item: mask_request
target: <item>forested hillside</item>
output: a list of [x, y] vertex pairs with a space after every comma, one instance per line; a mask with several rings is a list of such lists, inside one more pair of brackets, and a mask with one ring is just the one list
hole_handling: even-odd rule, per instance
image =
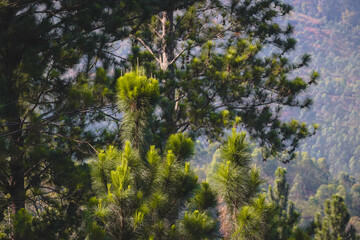
[[295, 35], [298, 40], [298, 49], [309, 52], [312, 56], [311, 68], [317, 69], [321, 75], [321, 81], [310, 93], [314, 100], [313, 109], [301, 112], [301, 119], [311, 122], [320, 123], [320, 129], [317, 134], [307, 141], [300, 149], [309, 153], [312, 157], [325, 158], [329, 165], [331, 173], [336, 176], [342, 171], [356, 175], [360, 173], [360, 143], [359, 119], [360, 115], [360, 10], [360, 2], [352, 0], [346, 1], [292, 1], [295, 7], [295, 11], [289, 18], [295, 27]]
[[[321, 79], [316, 87], [312, 88], [308, 93], [313, 99], [314, 104], [310, 110], [300, 111], [287, 111], [284, 117], [289, 118], [298, 117], [307, 122], [315, 122], [320, 125], [317, 134], [306, 140], [301, 146], [298, 160], [286, 166], [288, 170], [288, 179], [290, 183], [290, 198], [296, 202], [297, 207], [301, 209], [302, 217], [305, 222], [312, 218], [312, 213], [321, 207], [325, 199], [336, 193], [346, 196], [346, 203], [351, 210], [353, 216], [359, 217], [358, 206], [358, 190], [360, 167], [360, 56], [360, 2], [355, 0], [340, 1], [304, 1], [288, 1], [295, 7], [288, 19], [295, 28], [295, 37], [298, 42], [298, 51], [311, 53], [312, 61], [308, 70], [315, 69], [320, 73]], [[264, 171], [269, 177], [279, 163], [275, 164], [276, 160], [261, 165], [260, 158], [257, 164], [263, 166]], [[306, 70], [301, 70], [299, 74], [307, 74]]]
[[[289, 1], [294, 6], [294, 10], [289, 17], [289, 22], [295, 26], [295, 36], [298, 42], [298, 51], [304, 51], [312, 54], [312, 61], [309, 69], [315, 69], [321, 74], [321, 80], [308, 94], [313, 97], [313, 107], [307, 111], [288, 111], [285, 116], [290, 118], [298, 116], [306, 122], [317, 122], [320, 126], [317, 134], [306, 140], [299, 149], [302, 153], [298, 160], [288, 165], [288, 179], [291, 186], [290, 197], [302, 211], [303, 220], [312, 219], [312, 213], [324, 203], [325, 199], [336, 193], [346, 196], [348, 207], [353, 209], [351, 215], [359, 217], [357, 197], [358, 196], [357, 187], [359, 182], [360, 164], [360, 65], [360, 2], [353, 0], [346, 1]], [[270, 177], [274, 169], [273, 163], [264, 163], [264, 169]]]

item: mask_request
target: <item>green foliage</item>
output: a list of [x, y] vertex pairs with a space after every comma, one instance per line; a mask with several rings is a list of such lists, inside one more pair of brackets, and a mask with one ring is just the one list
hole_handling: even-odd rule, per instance
[[[315, 221], [315, 237], [325, 239], [354, 238], [354, 228], [346, 228], [349, 216], [345, 203], [352, 215], [359, 215], [359, 183], [349, 175], [343, 174], [329, 182], [330, 173], [336, 174], [344, 170], [357, 175], [360, 168], [357, 128], [351, 119], [359, 119], [356, 111], [346, 112], [357, 104], [356, 96], [358, 85], [355, 80], [359, 72], [356, 64], [358, 39], [350, 34], [358, 31], [358, 5], [346, 0], [335, 10], [330, 6], [337, 6], [336, 1], [294, 1], [296, 8], [306, 14], [320, 10], [313, 17], [326, 17], [334, 22], [297, 14], [291, 16], [289, 21], [309, 20], [312, 25], [298, 28], [297, 37], [312, 30], [317, 41], [307, 40], [318, 47], [314, 58], [325, 78], [314, 98], [318, 103], [313, 112], [323, 125], [319, 137], [312, 138], [304, 148], [319, 159], [295, 153], [300, 141], [314, 134], [317, 125], [310, 126], [293, 118], [286, 107], [307, 108], [312, 105], [312, 99], [303, 93], [320, 78], [316, 72], [307, 73], [309, 81], [294, 76], [297, 70], [309, 64], [310, 56], [306, 54], [294, 61], [289, 53], [296, 48], [292, 26], [278, 22], [291, 11], [291, 6], [281, 1], [169, 1], [124, 0], [120, 1], [55, 1], [42, 0], [38, 1], [0, 1], [0, 201], [1, 239], [50, 239], [209, 239], [219, 237], [238, 239], [308, 239], [308, 234], [298, 227], [299, 215], [289, 197], [296, 198], [296, 204], [307, 216], [321, 206], [324, 199], [336, 193], [344, 198], [325, 203], [325, 216]], [[195, 147], [189, 136], [217, 139], [231, 126], [246, 130], [250, 138], [260, 143], [261, 148], [252, 154], [245, 133], [232, 133], [217, 152], [208, 168], [210, 183], [200, 183], [189, 162]], [[282, 163], [298, 157], [297, 162], [288, 165], [288, 178], [291, 188], [287, 185], [284, 170], [278, 168], [273, 189], [269, 188], [269, 202], [260, 194], [260, 170], [250, 166], [252, 156], [257, 157], [257, 163], [268, 158], [270, 164], [263, 169], [265, 179], [270, 179], [278, 166], [270, 156], [276, 156]], [[217, 147], [217, 143], [209, 145], [211, 150], [202, 152], [202, 158], [209, 158]], [[302, 111], [300, 118], [309, 122], [316, 120]], [[318, 39], [317, 28], [321, 28], [320, 35], [330, 35], [329, 40]], [[132, 44], [132, 53], [128, 54], [122, 45]], [[332, 46], [326, 55], [321, 52], [324, 46]], [[336, 103], [331, 110], [325, 103]], [[118, 44], [120, 53], [113, 51]], [[89, 162], [83, 161], [95, 155]], [[328, 163], [319, 157], [327, 157]], [[215, 220], [217, 212], [220, 224]], [[152, 78], [153, 73], [159, 80]]]
[[88, 229], [87, 228], [88, 235], [86, 239], [89, 240], [101, 240], [105, 239], [105, 231], [106, 230], [102, 229], [95, 221], [91, 223], [93, 224], [89, 224]]
[[305, 234], [298, 226], [300, 215], [295, 209], [294, 203], [288, 200], [289, 192], [289, 186], [286, 180], [286, 169], [279, 168], [275, 171], [276, 178], [274, 182], [274, 189], [269, 185], [268, 195], [269, 201], [276, 206], [276, 213], [272, 219], [273, 225], [271, 226], [271, 230], [266, 238], [267, 239], [307, 239]]
[[268, 232], [269, 224], [274, 213], [274, 209], [273, 205], [266, 202], [265, 196], [261, 195], [255, 199], [251, 205], [244, 206], [239, 212], [236, 217], [237, 219], [237, 228], [232, 237], [235, 239], [248, 239], [257, 240], [264, 239], [264, 235]]
[[[358, 1], [350, 0], [332, 0], [326, 1], [309, 0], [305, 1], [292, 1], [294, 8], [294, 14], [288, 19], [296, 27], [295, 36], [299, 41], [297, 50], [313, 52], [312, 65], [321, 72], [321, 80], [318, 87], [308, 92], [314, 98], [314, 104], [311, 110], [306, 112], [302, 111], [289, 112], [286, 117], [299, 116], [301, 120], [318, 123], [320, 127], [318, 133], [312, 138], [306, 140], [300, 149], [319, 159], [323, 157], [327, 160], [331, 172], [334, 178], [342, 171], [350, 173], [355, 177], [359, 172], [359, 131], [359, 127], [355, 120], [360, 118], [358, 109], [359, 101], [359, 83], [358, 78], [360, 71], [360, 65], [359, 38], [358, 38], [360, 6]], [[299, 74], [309, 74], [308, 70], [302, 70]]]
[[324, 218], [321, 218], [319, 213], [315, 219], [315, 239], [323, 239], [327, 240], [336, 239], [356, 239], [353, 229], [347, 227], [349, 222], [350, 216], [343, 199], [339, 196], [333, 195], [331, 199], [326, 200], [324, 210]]
[[274, 182], [274, 189], [273, 191], [271, 187], [269, 187], [269, 191], [268, 196], [269, 194], [270, 201], [274, 202], [281, 210], [286, 210], [287, 208], [289, 190], [289, 186], [286, 181], [286, 169], [278, 168], [275, 173], [276, 177], [276, 178]]
[[142, 111], [143, 109], [147, 109], [155, 104], [159, 96], [159, 85], [157, 80], [153, 78], [148, 78], [144, 75], [139, 71], [133, 71], [125, 74], [118, 79], [117, 88], [119, 103], [119, 108], [123, 111], [127, 112]]
[[220, 203], [220, 231], [224, 237], [231, 237], [235, 239], [262, 239], [268, 230], [270, 220], [274, 209], [272, 205], [267, 203], [264, 196], [259, 195], [259, 187], [263, 182], [260, 177], [258, 169], [250, 168], [250, 150], [249, 145], [245, 140], [245, 133], [237, 133], [234, 130], [221, 147], [221, 161], [212, 177], [212, 181], [215, 191], [217, 192]]
[[174, 134], [170, 136], [167, 142], [166, 147], [165, 149], [172, 152], [176, 157], [178, 161], [184, 161], [184, 160], [189, 158], [193, 155], [194, 151], [194, 143], [191, 139], [186, 136], [186, 134], [178, 133], [179, 134]]
[[250, 165], [249, 164], [251, 159], [250, 152], [250, 148], [249, 144], [248, 144], [245, 139], [246, 135], [245, 131], [239, 134], [235, 133], [235, 129], [233, 129], [233, 132], [232, 137], [227, 138], [226, 145], [221, 146], [221, 157], [241, 168], [245, 168]]
[[[197, 177], [191, 170], [188, 162], [183, 163], [187, 158], [180, 159], [170, 151], [161, 157], [153, 146], [149, 149], [146, 160], [138, 155], [132, 155], [131, 152], [136, 151], [128, 142], [123, 149], [115, 151], [109, 147], [110, 151], [102, 152], [92, 165], [94, 169], [92, 177], [95, 186], [103, 185], [100, 175], [96, 174], [100, 161], [112, 161], [112, 158], [121, 159], [115, 169], [102, 169], [110, 178], [107, 184], [107, 191], [97, 191], [98, 198], [96, 208], [89, 208], [98, 224], [104, 228], [106, 235], [112, 238], [129, 239], [147, 238], [151, 237], [158, 238], [166, 236], [170, 237], [172, 233], [171, 226], [175, 224], [176, 229], [184, 229], [186, 237], [192, 234], [208, 234], [214, 230], [215, 222], [204, 212], [214, 204], [206, 206], [210, 202], [203, 202], [214, 197], [210, 190], [209, 186], [205, 184], [195, 193], [197, 186]], [[186, 201], [193, 203], [196, 210], [193, 214], [185, 215], [182, 220], [176, 221]], [[192, 232], [190, 224], [193, 221], [203, 224], [203, 233]], [[185, 142], [193, 144], [189, 138], [185, 138]], [[182, 152], [187, 156], [191, 156], [191, 153]], [[199, 235], [193, 235], [193, 240]], [[103, 162], [103, 166], [108, 165]], [[194, 194], [194, 199], [190, 198]], [[112, 157], [106, 156], [108, 154]]]
[[283, 151], [289, 152], [288, 160], [293, 158], [295, 150], [301, 140], [313, 134], [316, 126], [310, 127], [303, 123], [295, 120], [284, 122], [280, 117], [282, 108], [286, 106], [301, 108], [309, 107], [312, 101], [306, 97], [300, 97], [319, 77], [317, 73], [312, 73], [308, 82], [298, 77], [289, 77], [294, 70], [308, 65], [310, 59], [308, 55], [302, 56], [300, 61], [295, 63], [286, 58], [286, 54], [295, 48], [296, 41], [291, 37], [293, 27], [279, 24], [276, 19], [289, 13], [292, 7], [281, 1], [232, 1], [216, 1], [212, 2], [198, 1], [188, 8], [176, 9], [160, 12], [139, 27], [133, 37], [132, 53], [129, 59], [133, 68], [137, 63], [144, 67], [148, 74], [155, 74], [161, 79], [160, 86], [161, 101], [159, 106], [163, 118], [154, 120], [153, 130], [158, 132], [160, 139], [167, 139], [171, 133], [188, 130], [196, 136], [205, 135], [213, 139], [220, 139], [225, 129], [237, 125], [247, 130], [249, 135], [261, 143], [265, 158]]
[[13, 233], [16, 239], [36, 239], [36, 234], [35, 236], [33, 225], [32, 227], [33, 218], [30, 214], [23, 209], [21, 209], [17, 214], [13, 216], [13, 221], [14, 233]]
[[[102, 192], [100, 191], [106, 192], [108, 187], [108, 183], [110, 182], [111, 177], [109, 174], [112, 170], [116, 169], [116, 166], [120, 164], [120, 159], [118, 158], [119, 154], [117, 149], [113, 146], [109, 146], [105, 153], [105, 151], [101, 150], [98, 155], [98, 160], [93, 160], [90, 162], [91, 170], [91, 174], [93, 181], [91, 182], [93, 182], [92, 186], [95, 191]], [[101, 179], [101, 181], [94, 181], [96, 179]]]
[[[135, 140], [126, 142], [122, 150], [118, 150], [111, 146], [105, 151], [100, 151], [97, 158], [91, 162], [91, 171], [93, 184], [97, 197], [88, 207], [88, 212], [90, 216], [87, 225], [89, 239], [98, 235], [114, 239], [161, 239], [166, 238], [197, 239], [201, 237], [210, 236], [215, 229], [215, 222], [206, 210], [214, 205], [214, 195], [207, 184], [198, 185], [198, 178], [190, 168], [189, 162], [185, 162], [193, 155], [194, 147], [194, 142], [184, 134], [179, 133], [170, 136], [166, 145], [166, 151], [160, 155], [158, 150], [152, 145], [146, 154], [138, 154], [143, 151], [144, 145], [136, 144]], [[151, 98], [155, 100], [158, 89], [157, 82], [154, 78], [150, 83], [145, 76], [139, 76], [135, 73], [129, 73], [119, 80], [119, 89], [120, 107], [124, 112], [124, 119], [130, 112], [145, 119], [152, 114]], [[127, 121], [127, 127], [121, 129], [121, 135], [125, 140], [127, 135], [137, 140], [144, 131], [147, 125], [140, 125], [135, 121]], [[180, 215], [187, 203], [194, 212], [190, 214]], [[134, 88], [133, 94], [126, 93]], [[147, 97], [147, 101], [141, 102]]]
[[41, 214], [36, 215], [29, 211], [22, 209], [17, 213], [6, 219], [6, 221], [11, 221], [11, 226], [7, 223], [4, 228], [2, 225], [0, 238], [5, 240], [10, 239], [31, 240], [55, 238], [56, 239], [71, 239], [74, 235], [74, 228], [77, 232], [76, 237], [81, 239], [85, 239], [84, 229], [76, 226], [77, 222], [81, 219], [81, 213], [76, 208], [76, 204], [72, 203], [66, 210], [61, 206], [54, 205], [52, 208], [44, 208]]
[[201, 188], [196, 191], [195, 195], [190, 201], [190, 209], [197, 209], [201, 211], [204, 211], [216, 205], [216, 198], [215, 194], [211, 189], [209, 183], [205, 182], [202, 182], [201, 184]]
[[122, 121], [122, 137], [124, 141], [130, 141], [133, 146], [141, 151], [146, 147], [146, 139], [149, 135], [147, 126], [149, 122], [150, 116], [154, 106], [159, 97], [159, 88], [158, 81], [153, 78], [148, 78], [142, 74], [139, 70], [127, 73], [118, 79], [117, 85], [118, 107], [124, 114]]
[[353, 213], [352, 215], [360, 216], [360, 184], [354, 184], [351, 188], [351, 195], [352, 205], [351, 203]]
[[200, 239], [213, 239], [212, 233], [213, 233], [215, 226], [216, 222], [211, 218], [205, 212], [201, 213], [197, 210], [196, 209], [193, 213], [189, 213], [185, 212], [184, 218], [182, 219], [180, 223], [182, 228], [184, 229], [184, 233], [185, 239], [191, 239], [195, 240]]
[[[117, 125], [119, 121], [116, 117], [114, 91], [116, 80], [119, 75], [117, 69], [112, 77], [106, 76], [110, 71], [109, 67], [118, 64], [111, 52], [113, 43], [129, 35], [128, 27], [132, 26], [135, 22], [147, 19], [152, 11], [159, 11], [167, 8], [168, 1], [162, 1], [163, 4], [146, 2], [146, 8], [141, 6], [142, 0], [119, 1], [55, 1], [42, 0], [38, 1], [0, 1], [0, 144], [0, 162], [2, 167], [0, 171], [1, 221], [5, 209], [9, 209], [13, 215], [25, 208], [33, 218], [41, 222], [44, 229], [53, 228], [44, 238], [50, 238], [69, 239], [72, 234], [81, 237], [80, 228], [82, 221], [79, 213], [89, 194], [89, 170], [83, 161], [96, 153], [96, 149], [115, 142], [117, 133], [112, 131], [109, 125]], [[53, 214], [49, 218], [46, 208], [65, 212]], [[175, 6], [186, 6], [187, 2], [182, 1]], [[63, 217], [68, 218], [65, 225]], [[11, 228], [6, 221], [7, 228]]]

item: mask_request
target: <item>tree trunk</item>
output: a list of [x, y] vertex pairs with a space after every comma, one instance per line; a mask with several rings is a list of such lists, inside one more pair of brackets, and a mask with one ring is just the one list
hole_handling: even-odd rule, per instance
[[168, 47], [166, 39], [166, 37], [168, 34], [166, 30], [166, 23], [168, 19], [167, 18], [167, 12], [165, 11], [162, 12], [161, 23], [161, 32], [162, 30], [161, 37], [161, 51], [160, 62], [160, 66], [161, 70], [166, 71], [168, 68], [169, 64], [168, 57], [168, 53], [167, 49]]
[[14, 126], [9, 128], [9, 131], [12, 148], [11, 152], [10, 169], [11, 174], [10, 181], [10, 185], [11, 205], [11, 209], [13, 214], [17, 213], [21, 208], [25, 208], [25, 201], [26, 193], [25, 195], [24, 174], [24, 165], [22, 147], [23, 147], [22, 136], [22, 126], [20, 117], [17, 117], [8, 122], [17, 123]]
[[[174, 16], [173, 11], [168, 11], [167, 16], [169, 23], [169, 33], [168, 33], [170, 41], [167, 45], [167, 51], [168, 59], [172, 59], [171, 60], [175, 59], [175, 51], [174, 26]], [[178, 92], [176, 88], [172, 89], [171, 90], [171, 98], [175, 103], [175, 109], [173, 116], [175, 122], [176, 120], [176, 113], [178, 109]], [[170, 73], [170, 79], [171, 81], [175, 81], [175, 68], [174, 66], [175, 62], [174, 62], [168, 66], [168, 69]]]
[[[174, 15], [173, 11], [168, 11], [167, 14], [167, 20], [169, 23], [168, 38], [169, 40], [166, 45], [166, 51], [167, 59], [173, 60], [175, 57], [175, 50], [174, 29]], [[172, 129], [176, 130], [177, 115], [178, 103], [177, 98], [178, 98], [177, 94], [177, 90], [176, 87], [172, 87], [169, 92], [169, 99], [175, 103], [175, 105], [174, 109], [171, 109], [172, 112], [170, 116], [172, 117], [171, 122]], [[174, 66], [175, 62], [171, 63], [173, 64], [168, 65], [169, 77], [168, 81], [172, 82], [176, 81], [175, 76], [175, 68]]]
[[[174, 18], [173, 11], [168, 11], [166, 15], [167, 17], [167, 21], [169, 21], [169, 25], [168, 38], [169, 39], [171, 40], [166, 44], [166, 51], [167, 59], [173, 60], [175, 57], [174, 50], [175, 52], [174, 33]], [[171, 80], [174, 80], [174, 77], [175, 69], [173, 65], [168, 63], [168, 69], [170, 72], [170, 76]]]
[[10, 166], [11, 172], [11, 189], [10, 193], [11, 197], [11, 204], [12, 214], [13, 214], [17, 213], [20, 209], [25, 208], [25, 197], [24, 176], [22, 164], [20, 159], [14, 159], [11, 164], [11, 168]]
[[[9, 155], [10, 160], [9, 165], [10, 175], [8, 181], [8, 192], [10, 193], [11, 203], [11, 210], [12, 214], [17, 213], [21, 208], [25, 208], [25, 200], [26, 194], [25, 194], [24, 171], [25, 168], [24, 155], [23, 122], [21, 116], [20, 97], [20, 93], [16, 83], [17, 75], [11, 73], [15, 67], [12, 67], [8, 73], [7, 88], [9, 92], [9, 101], [11, 104], [7, 105], [5, 111], [9, 114], [6, 118], [5, 122], [8, 127], [7, 132], [9, 139], [10, 148]], [[10, 65], [12, 66], [16, 66], [20, 63], [16, 62]]]

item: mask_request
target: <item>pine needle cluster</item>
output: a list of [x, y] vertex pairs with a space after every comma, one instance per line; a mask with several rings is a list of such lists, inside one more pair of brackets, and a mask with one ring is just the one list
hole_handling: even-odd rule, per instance
[[117, 82], [117, 86], [118, 108], [123, 112], [122, 127], [122, 131], [121, 135], [124, 141], [130, 141], [136, 149], [143, 149], [145, 142], [148, 128], [147, 127], [152, 110], [159, 97], [159, 84], [157, 80], [153, 78], [148, 78], [139, 70], [132, 71], [119, 78]]

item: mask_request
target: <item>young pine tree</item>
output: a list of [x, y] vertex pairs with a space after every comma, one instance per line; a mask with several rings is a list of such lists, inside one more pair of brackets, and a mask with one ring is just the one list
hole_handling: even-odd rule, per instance
[[125, 143], [121, 150], [109, 145], [108, 150], [99, 152], [98, 158], [94, 159], [91, 164], [93, 186], [96, 196], [90, 202], [88, 210], [88, 239], [198, 239], [211, 238], [216, 223], [207, 211], [215, 203], [214, 196], [208, 184], [204, 183], [200, 186], [197, 182], [198, 178], [191, 169], [188, 161], [194, 150], [194, 142], [185, 135], [180, 133], [170, 136], [166, 144], [165, 151], [162, 153], [153, 146], [148, 147], [146, 139], [147, 126], [159, 94], [158, 83], [156, 79], [146, 77], [137, 71], [126, 74], [118, 79], [118, 99], [119, 107], [123, 112], [123, 125], [121, 129], [121, 136]]
[[350, 215], [343, 199], [343, 198], [337, 195], [333, 195], [331, 199], [327, 199], [324, 206], [324, 217], [321, 216], [319, 212], [315, 217], [314, 223], [315, 227], [315, 240], [330, 240], [345, 239], [349, 239], [353, 240], [358, 239], [355, 234], [355, 228], [347, 223], [349, 223]]
[[276, 208], [276, 212], [272, 219], [271, 231], [267, 234], [266, 239], [276, 239], [280, 240], [291, 239], [310, 239], [297, 225], [300, 219], [300, 215], [295, 209], [294, 203], [288, 200], [289, 190], [289, 186], [286, 181], [286, 169], [279, 168], [275, 171], [276, 178], [274, 182], [274, 187], [269, 186], [268, 193], [268, 197], [270, 202], [274, 204]]
[[220, 216], [220, 231], [224, 238], [239, 239], [262, 239], [268, 230], [268, 223], [274, 210], [273, 206], [265, 201], [265, 197], [259, 194], [259, 188], [262, 182], [258, 170], [250, 167], [250, 163], [251, 157], [249, 144], [245, 141], [246, 133], [236, 133], [234, 129], [232, 133], [221, 147], [221, 160], [212, 178], [213, 184], [218, 196], [218, 208]]

